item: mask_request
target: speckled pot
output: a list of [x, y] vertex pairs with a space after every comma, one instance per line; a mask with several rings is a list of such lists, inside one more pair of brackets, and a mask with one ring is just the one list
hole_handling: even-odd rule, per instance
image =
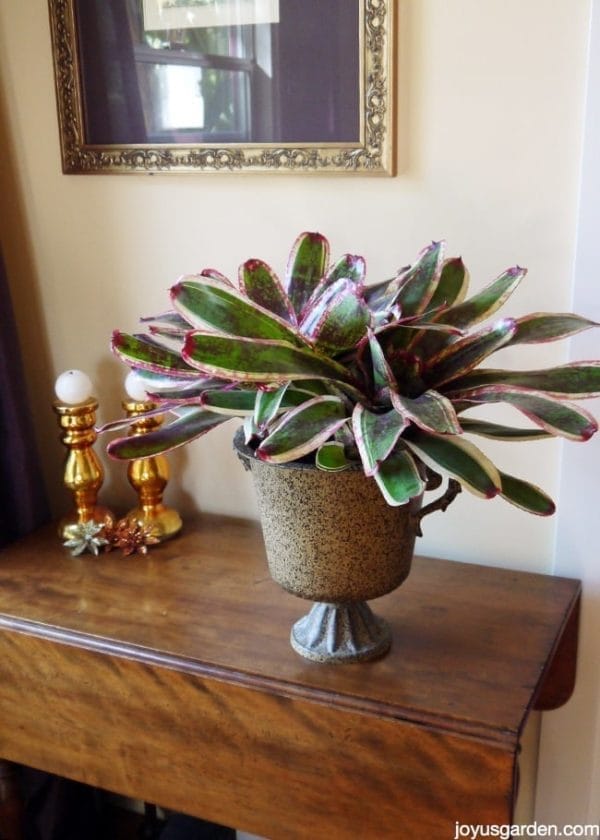
[[410, 570], [418, 524], [419, 498], [402, 507], [391, 507], [385, 501], [374, 480], [367, 478], [360, 467], [339, 472], [325, 472], [300, 462], [278, 465], [268, 464], [256, 459], [238, 431], [233, 443], [245, 466], [251, 469], [256, 491], [269, 569], [274, 580], [294, 595], [317, 602], [317, 606], [294, 626], [291, 639], [293, 647], [304, 656], [322, 661], [355, 661], [379, 656], [389, 648], [391, 637], [387, 625], [373, 614], [365, 602], [390, 592], [404, 581]]

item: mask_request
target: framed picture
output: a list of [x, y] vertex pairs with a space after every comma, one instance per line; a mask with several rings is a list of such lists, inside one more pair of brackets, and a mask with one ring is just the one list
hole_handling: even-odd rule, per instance
[[186, 172], [238, 172], [394, 174], [394, 0], [116, 0], [49, 0], [63, 171], [68, 174]]

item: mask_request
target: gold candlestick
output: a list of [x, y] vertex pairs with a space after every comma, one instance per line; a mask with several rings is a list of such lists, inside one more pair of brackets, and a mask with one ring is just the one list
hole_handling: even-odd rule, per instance
[[[163, 504], [163, 494], [169, 479], [169, 468], [167, 459], [164, 454], [130, 461], [127, 473], [129, 482], [139, 495], [139, 505], [127, 514], [126, 520], [152, 529], [152, 535], [161, 541], [170, 538], [179, 532], [182, 526], [182, 519], [177, 511]], [[156, 408], [156, 404], [149, 401], [125, 400], [122, 405], [128, 417], [132, 418], [131, 435], [140, 435], [160, 427], [163, 421], [162, 416], [143, 417], [139, 415]]]
[[97, 497], [104, 478], [103, 468], [93, 448], [97, 436], [94, 428], [98, 403], [95, 398], [90, 397], [77, 404], [68, 404], [58, 400], [54, 402], [54, 410], [58, 416], [60, 427], [63, 431], [61, 439], [68, 449], [64, 474], [64, 484], [74, 494], [75, 510], [62, 519], [59, 525], [59, 536], [64, 540], [71, 539], [76, 533], [77, 527], [87, 522], [94, 522], [101, 524], [114, 522], [114, 516], [107, 508], [97, 504]]

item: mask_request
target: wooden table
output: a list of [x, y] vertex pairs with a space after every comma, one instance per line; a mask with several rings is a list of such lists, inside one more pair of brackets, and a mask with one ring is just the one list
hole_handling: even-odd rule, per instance
[[513, 811], [519, 738], [531, 708], [553, 708], [565, 702], [573, 688], [580, 586], [577, 581], [419, 557], [407, 581], [397, 591], [375, 602], [375, 609], [391, 623], [395, 640], [390, 655], [377, 662], [354, 665], [324, 665], [300, 659], [287, 642], [291, 625], [309, 606], [275, 586], [268, 575], [259, 527], [251, 522], [206, 515], [172, 542], [153, 548], [147, 556], [70, 556], [48, 528], [0, 552], [0, 757], [279, 840], [334, 838], [444, 840], [455, 837], [455, 823], [509, 823]]

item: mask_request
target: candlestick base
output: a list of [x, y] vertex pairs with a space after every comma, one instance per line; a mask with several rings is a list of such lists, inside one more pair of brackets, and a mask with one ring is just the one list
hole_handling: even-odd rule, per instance
[[150, 510], [140, 507], [136, 507], [127, 514], [126, 518], [128, 522], [137, 524], [143, 527], [148, 527], [152, 529], [152, 535], [157, 538], [161, 542], [174, 536], [182, 529], [182, 519], [177, 511], [162, 504], [152, 506]]
[[[130, 461], [128, 468], [128, 480], [138, 495], [138, 506], [131, 510], [126, 517], [127, 521], [145, 527], [151, 528], [152, 535], [160, 541], [173, 537], [182, 529], [182, 519], [177, 511], [163, 504], [162, 498], [169, 479], [169, 468], [167, 460], [163, 454]], [[139, 402], [135, 400], [123, 401], [123, 407], [132, 421], [131, 435], [140, 435], [159, 428], [163, 420], [162, 416], [145, 416], [146, 412], [153, 410], [157, 406], [152, 402]]]

